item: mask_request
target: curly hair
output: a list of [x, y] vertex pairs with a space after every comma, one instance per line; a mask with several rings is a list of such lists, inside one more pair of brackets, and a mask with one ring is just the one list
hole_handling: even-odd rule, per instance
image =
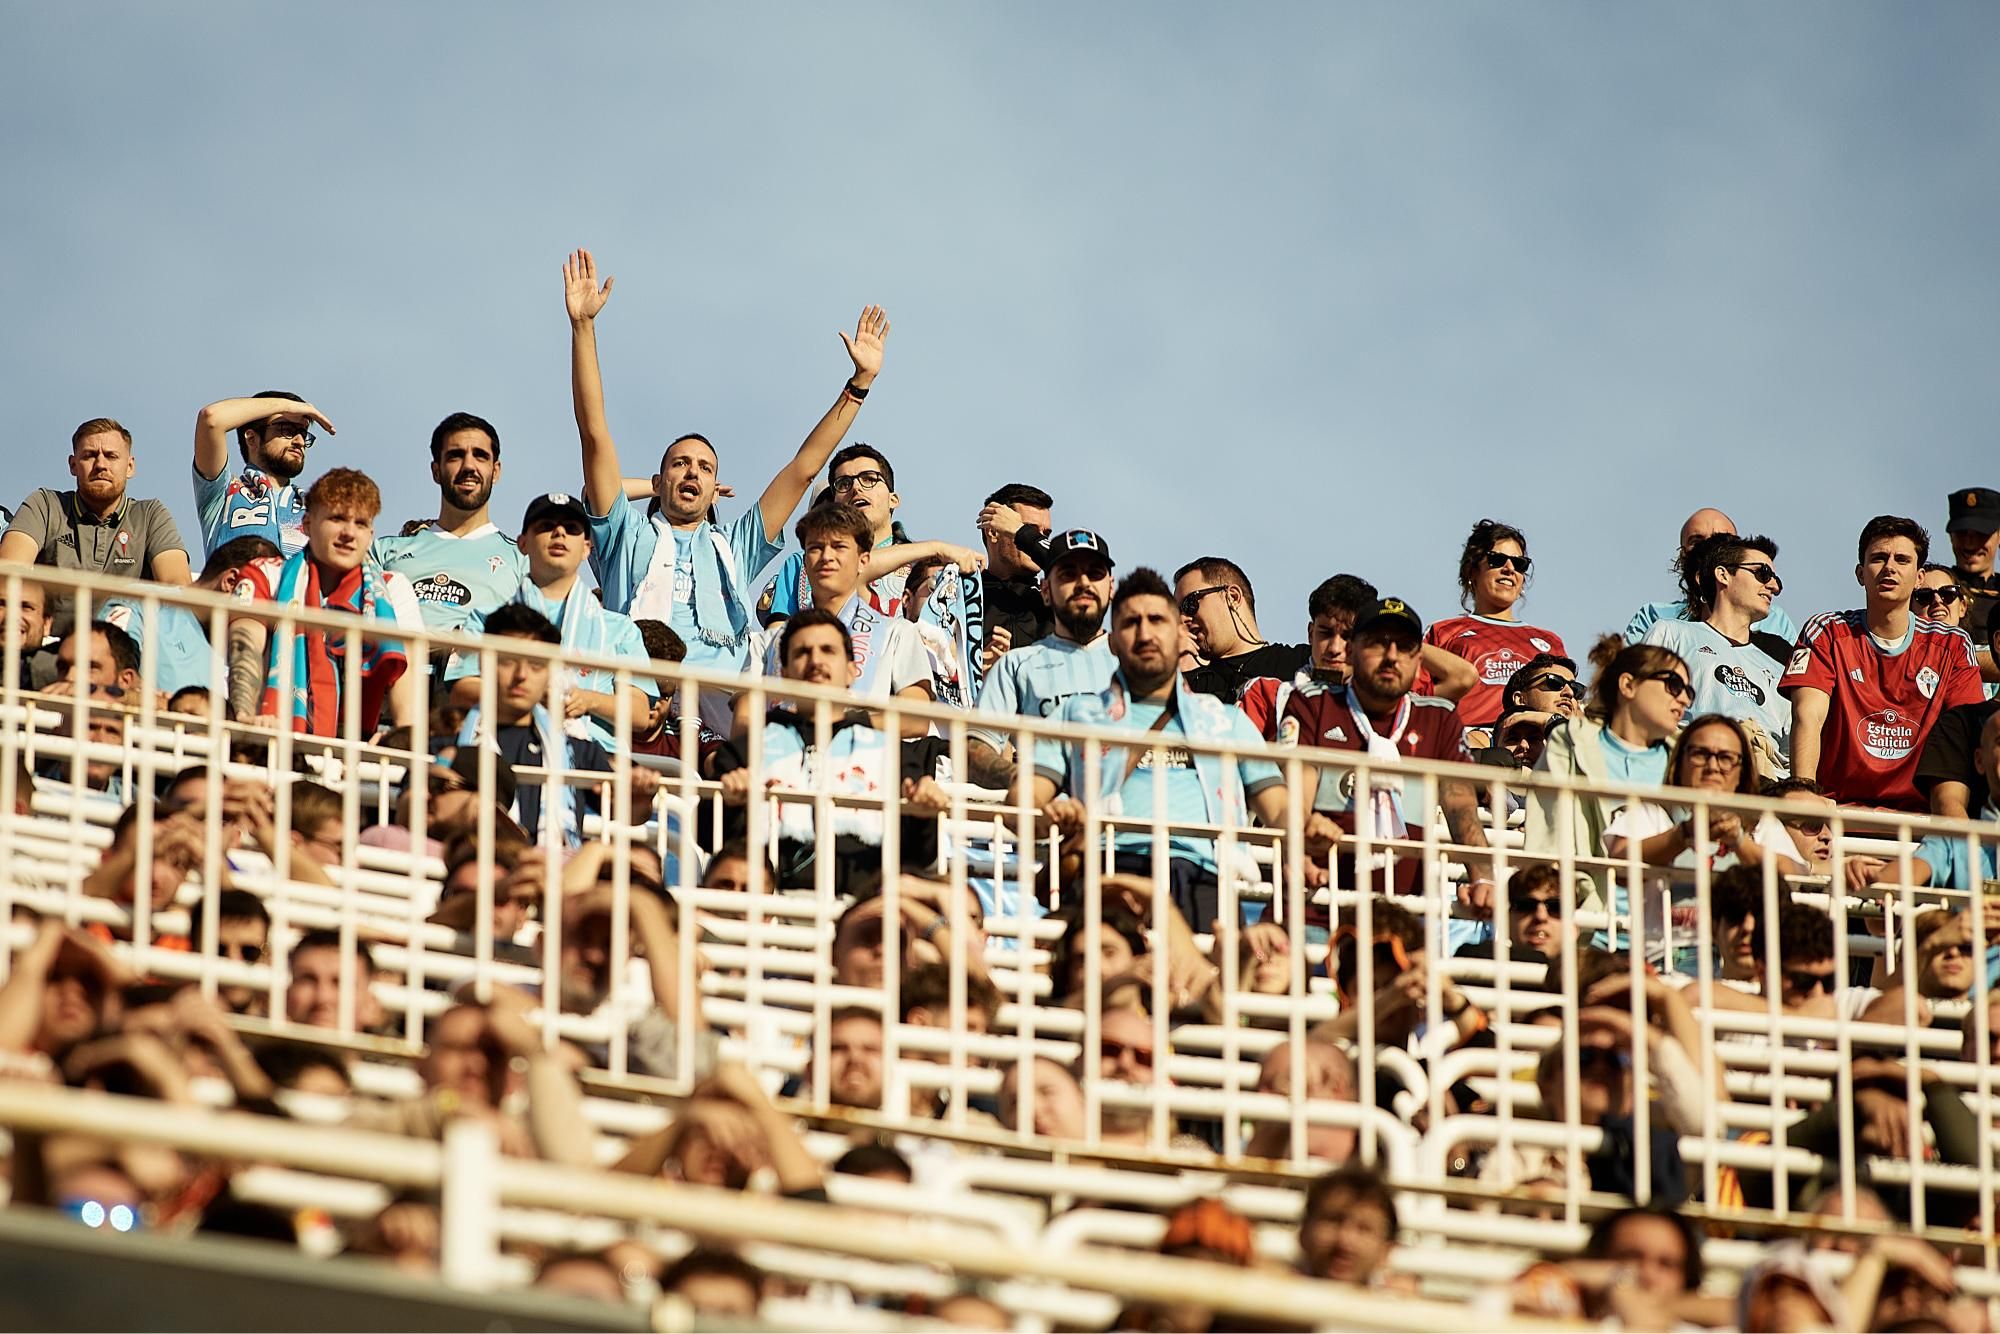
[[312, 485], [305, 497], [307, 511], [323, 511], [335, 509], [350, 513], [361, 513], [373, 518], [380, 514], [382, 502], [379, 486], [369, 477], [357, 469], [336, 467], [321, 475]]
[[1525, 534], [1514, 526], [1492, 519], [1482, 519], [1473, 527], [1463, 547], [1458, 567], [1458, 581], [1461, 592], [1460, 606], [1468, 612], [1472, 610], [1474, 581], [1483, 560], [1499, 542], [1510, 540], [1518, 544], [1524, 557], [1529, 550]]

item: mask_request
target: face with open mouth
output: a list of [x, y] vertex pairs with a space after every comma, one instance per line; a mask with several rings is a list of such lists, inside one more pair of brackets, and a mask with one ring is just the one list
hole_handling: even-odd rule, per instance
[[713, 504], [716, 493], [718, 460], [714, 449], [704, 441], [696, 438], [685, 438], [675, 442], [667, 451], [655, 483], [662, 511], [673, 524], [699, 522]]

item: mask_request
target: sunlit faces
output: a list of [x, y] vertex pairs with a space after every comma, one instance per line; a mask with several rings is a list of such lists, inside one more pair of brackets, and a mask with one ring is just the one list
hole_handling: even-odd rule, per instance
[[485, 1011], [471, 1006], [459, 1006], [440, 1016], [430, 1027], [422, 1069], [427, 1087], [434, 1091], [450, 1091], [470, 1106], [496, 1107], [503, 1097], [508, 1067], [504, 1052], [490, 1035]]
[[830, 486], [835, 497], [866, 515], [878, 534], [887, 530], [900, 503], [900, 497], [889, 485], [882, 463], [874, 458], [863, 455], [845, 460], [830, 476]]
[[1856, 578], [1872, 602], [1889, 605], [1906, 602], [1917, 586], [1921, 558], [1915, 543], [1904, 536], [1887, 536], [1872, 542], [1864, 553], [1862, 561], [1856, 568]]
[[244, 429], [245, 456], [252, 466], [282, 481], [289, 482], [303, 470], [307, 450], [315, 438], [310, 421], [301, 415], [282, 413]]
[[[290, 963], [290, 983], [285, 998], [287, 1018], [292, 1022], [319, 1027], [332, 1028], [338, 1026], [341, 964], [341, 955], [337, 948], [329, 945], [300, 948], [294, 951]], [[354, 979], [356, 987], [355, 1022], [357, 1029], [368, 1030], [380, 1021], [381, 1009], [370, 988], [369, 966], [357, 958], [354, 967]]]
[[1675, 660], [1673, 666], [1643, 673], [1623, 673], [1618, 683], [1618, 692], [1627, 714], [1650, 741], [1662, 740], [1673, 735], [1692, 700], [1692, 688], [1687, 677], [1685, 665]]
[[120, 432], [102, 431], [84, 437], [74, 445], [68, 461], [69, 474], [75, 479], [77, 495], [84, 505], [98, 512], [106, 511], [122, 499], [127, 485], [136, 470], [130, 444]]
[[441, 496], [452, 506], [463, 512], [472, 513], [486, 507], [500, 475], [501, 467], [494, 442], [487, 433], [476, 428], [465, 428], [453, 432], [446, 437], [431, 468], [432, 479], [439, 485]]
[[1558, 952], [1561, 917], [1560, 890], [1554, 883], [1544, 883], [1531, 889], [1509, 892], [1509, 930], [1511, 941], [1552, 957]]
[[1350, 611], [1338, 609], [1314, 617], [1308, 625], [1308, 645], [1312, 670], [1329, 680], [1343, 682], [1351, 672], [1350, 641], [1355, 617]]
[[1518, 541], [1504, 537], [1495, 541], [1473, 571], [1472, 584], [1475, 611], [1487, 615], [1497, 615], [1512, 607], [1525, 592], [1529, 567], [1524, 550]]
[[1301, 1223], [1300, 1240], [1303, 1268], [1316, 1278], [1360, 1284], [1369, 1280], [1385, 1261], [1393, 1242], [1390, 1219], [1377, 1204], [1352, 1190], [1327, 1190], [1317, 1209]]
[[586, 527], [572, 518], [558, 517], [538, 521], [521, 533], [520, 546], [528, 561], [531, 579], [538, 585], [545, 585], [577, 573], [589, 555], [591, 544]]
[[1175, 584], [1174, 595], [1186, 635], [1205, 656], [1222, 656], [1234, 650], [1241, 641], [1241, 632], [1235, 627], [1243, 594], [1235, 586], [1209, 578], [1198, 568], [1188, 570]]
[[1996, 548], [2000, 548], [2000, 530], [1980, 531], [1976, 529], [1962, 529], [1948, 534], [1953, 551], [1955, 563], [1960, 570], [1977, 578], [1991, 575], [1994, 567]]
[[807, 537], [803, 543], [803, 557], [806, 576], [813, 593], [813, 605], [837, 611], [859, 586], [864, 553], [851, 533], [825, 530]]
[[1736, 566], [1721, 566], [1715, 571], [1717, 605], [1731, 607], [1746, 616], [1753, 624], [1767, 618], [1777, 595], [1782, 589], [1782, 581], [1775, 567], [1775, 560], [1756, 549], [1745, 551]]
[[1101, 1078], [1129, 1083], [1151, 1083], [1155, 1077], [1155, 1051], [1153, 1023], [1146, 1015], [1129, 1009], [1106, 1010], [1101, 1016], [1099, 1072]]
[[1958, 997], [1966, 995], [1972, 989], [1975, 966], [1975, 956], [1969, 922], [1959, 915], [1918, 942], [1919, 988], [1923, 995], [1934, 997]]
[[1746, 760], [1741, 735], [1735, 727], [1719, 723], [1709, 723], [1687, 733], [1679, 745], [1680, 770], [1674, 780], [1683, 786], [1722, 791], [1736, 790]]
[[308, 507], [305, 518], [308, 543], [313, 559], [323, 566], [342, 574], [357, 568], [362, 562], [373, 539], [376, 516], [354, 501], [331, 501]]
[[1917, 587], [1912, 598], [1912, 611], [1926, 619], [1956, 628], [1962, 628], [1970, 605], [1964, 588], [1950, 571], [1939, 569], [1925, 569], [1919, 572]]
[[1044, 577], [1042, 587], [1044, 600], [1054, 613], [1054, 618], [1067, 637], [1074, 641], [1088, 642], [1099, 632], [1113, 590], [1113, 570], [1102, 557], [1089, 553], [1066, 554]]
[[106, 634], [101, 629], [90, 628], [76, 631], [61, 641], [57, 651], [57, 680], [75, 681], [79, 655], [87, 644], [88, 659], [84, 667], [86, 684], [94, 690], [109, 687], [125, 689], [136, 685], [139, 678], [136, 672], [119, 667]]
[[1408, 694], [1414, 683], [1420, 663], [1421, 641], [1416, 631], [1408, 626], [1379, 621], [1353, 636], [1352, 647], [1354, 658], [1353, 683], [1357, 691], [1378, 702], [1391, 703]]
[[[0, 623], [0, 633], [10, 632], [16, 636], [21, 650], [32, 650], [42, 643], [48, 632], [50, 622], [47, 593], [43, 586], [31, 580], [20, 581], [18, 596], [10, 598], [5, 581], [0, 581]], [[0, 648], [4, 648], [4, 641], [0, 641]]]
[[[1036, 1057], [1032, 1063], [1030, 1080], [1029, 1109], [1033, 1133], [1039, 1136], [1061, 1139], [1082, 1139], [1085, 1133], [1083, 1093], [1076, 1081], [1063, 1066], [1045, 1057]], [[1007, 1129], [1017, 1129], [1019, 1124], [1019, 1088], [1022, 1066], [1010, 1066], [1003, 1079], [999, 1099], [1001, 1122]]]
[[652, 480], [663, 513], [671, 524], [699, 523], [715, 500], [718, 472], [718, 458], [712, 446], [699, 439], [686, 438], [672, 443], [663, 458], [660, 472]]
[[783, 639], [784, 653], [781, 669], [785, 679], [818, 685], [843, 686], [851, 684], [859, 675], [859, 666], [852, 661], [848, 640], [832, 625], [810, 625], [790, 631]]
[[869, 1108], [881, 1107], [883, 1071], [883, 1034], [881, 1019], [873, 1014], [849, 1012], [833, 1020], [828, 1034], [828, 1074], [830, 1099], [836, 1105]]
[[1571, 717], [1581, 716], [1580, 688], [1574, 671], [1559, 664], [1548, 664], [1522, 679], [1518, 678], [1508, 686], [1526, 709]]
[[1181, 644], [1181, 618], [1174, 603], [1155, 594], [1137, 594], [1117, 606], [1112, 613], [1110, 647], [1133, 690], [1142, 695], [1151, 693], [1172, 677], [1178, 669]]
[[1833, 831], [1830, 813], [1837, 804], [1832, 797], [1816, 793], [1796, 792], [1785, 795], [1784, 804], [1802, 809], [1780, 813], [1779, 819], [1795, 849], [1808, 866], [1821, 866], [1830, 860], [1833, 841]]
[[503, 653], [497, 655], [497, 685], [500, 705], [508, 719], [516, 720], [532, 711], [534, 707], [546, 701], [551, 665], [545, 660]]

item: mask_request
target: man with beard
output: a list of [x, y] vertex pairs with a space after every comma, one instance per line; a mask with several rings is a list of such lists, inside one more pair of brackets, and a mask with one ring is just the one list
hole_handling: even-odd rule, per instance
[[[197, 416], [194, 445], [194, 492], [202, 529], [204, 555], [234, 537], [257, 534], [277, 544], [284, 556], [294, 555], [306, 545], [305, 498], [296, 483], [316, 434], [311, 428], [315, 423], [332, 436], [335, 427], [311, 404], [290, 391], [269, 390], [249, 398], [226, 399], [205, 406]], [[228, 436], [235, 431], [244, 467], [228, 471]]]
[[382, 569], [397, 572], [409, 580], [426, 628], [454, 631], [512, 599], [528, 574], [527, 562], [516, 544], [490, 521], [489, 502], [501, 472], [500, 445], [495, 427], [480, 417], [459, 411], [442, 420], [430, 435], [431, 475], [439, 489], [439, 515], [410, 534], [378, 537], [370, 553]]
[[[1240, 711], [1185, 686], [1178, 670], [1183, 621], [1170, 589], [1157, 572], [1141, 567], [1121, 581], [1111, 601], [1109, 645], [1119, 667], [1104, 690], [1070, 697], [1052, 716], [1059, 721], [1103, 725], [1144, 734], [1144, 746], [1110, 747], [1100, 762], [1098, 801], [1130, 822], [1159, 818], [1169, 825], [1242, 823], [1253, 813], [1270, 827], [1283, 826], [1288, 798], [1276, 764], [1243, 756], [1227, 764], [1217, 752], [1189, 748], [1187, 741], [1252, 748], [1262, 743]], [[1034, 803], [1053, 825], [1072, 837], [1085, 829], [1084, 753], [1078, 744], [1042, 738], [1035, 747]], [[1220, 869], [1213, 837], [1169, 833], [1166, 840], [1174, 905], [1187, 922], [1207, 924], [1217, 919]], [[1151, 874], [1156, 842], [1151, 829], [1127, 828], [1114, 833], [1116, 871]], [[1316, 858], [1338, 839], [1338, 831], [1322, 817], [1312, 816], [1305, 830], [1308, 858]], [[1156, 805], [1156, 769], [1164, 770], [1164, 806]]]
[[[1050, 717], [1075, 695], [1100, 693], [1109, 683], [1117, 666], [1102, 626], [1112, 591], [1113, 563], [1105, 540], [1092, 531], [1075, 529], [1052, 538], [1053, 557], [1041, 583], [1041, 594], [1053, 617], [1053, 632], [1039, 642], [1004, 653], [982, 684], [976, 712], [992, 720]], [[1013, 776], [1012, 741], [1001, 721], [991, 730], [973, 734], [975, 747], [970, 756], [974, 780], [991, 787], [1005, 787]]]
[[[26, 498], [0, 540], [0, 561], [101, 573], [131, 579], [150, 578], [167, 585], [184, 586], [193, 581], [187, 550], [163, 501], [130, 498], [126, 490], [136, 470], [131, 433], [115, 420], [101, 418], [83, 422], [73, 433], [68, 468], [76, 483], [74, 490], [37, 489]], [[46, 607], [58, 636], [69, 633], [72, 598], [57, 591]]]

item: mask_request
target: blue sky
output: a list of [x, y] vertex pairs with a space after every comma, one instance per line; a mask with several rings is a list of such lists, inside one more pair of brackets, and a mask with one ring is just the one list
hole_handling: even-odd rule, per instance
[[837, 391], [847, 368], [835, 331], [873, 300], [894, 319], [886, 369], [855, 433], [891, 454], [913, 533], [966, 540], [982, 494], [1015, 479], [1056, 492], [1058, 521], [1100, 528], [1126, 567], [1222, 551], [1250, 570], [1270, 638], [1297, 637], [1307, 590], [1337, 569], [1365, 574], [1433, 619], [1451, 610], [1457, 546], [1485, 514], [1525, 527], [1539, 565], [1527, 612], [1578, 646], [1665, 589], [1675, 529], [1691, 508], [1713, 502], [1779, 541], [1794, 614], [1854, 603], [1852, 538], [1874, 512], [1912, 513], [1942, 535], [1947, 490], [2000, 480], [1994, 447], [2000, 312], [1992, 238], [2000, 233], [2000, 9], [1978, 4], [1000, 5], [12, 4], [0, 64], [1, 221], [10, 259], [0, 270], [0, 454], [15, 492], [61, 483], [69, 430], [86, 416], [117, 415], [138, 434], [139, 493], [164, 496], [193, 536], [188, 460], [194, 411], [208, 399], [284, 385], [316, 401], [341, 430], [311, 461], [361, 465], [385, 484], [391, 521], [435, 512], [424, 443], [439, 417], [464, 408], [499, 424], [506, 468], [495, 510], [511, 524], [534, 492], [577, 485], [558, 267], [570, 247], [591, 246], [619, 285], [601, 325], [611, 418], [631, 471], [648, 471], [674, 433], [700, 429], [719, 443], [725, 477], [754, 495]]

